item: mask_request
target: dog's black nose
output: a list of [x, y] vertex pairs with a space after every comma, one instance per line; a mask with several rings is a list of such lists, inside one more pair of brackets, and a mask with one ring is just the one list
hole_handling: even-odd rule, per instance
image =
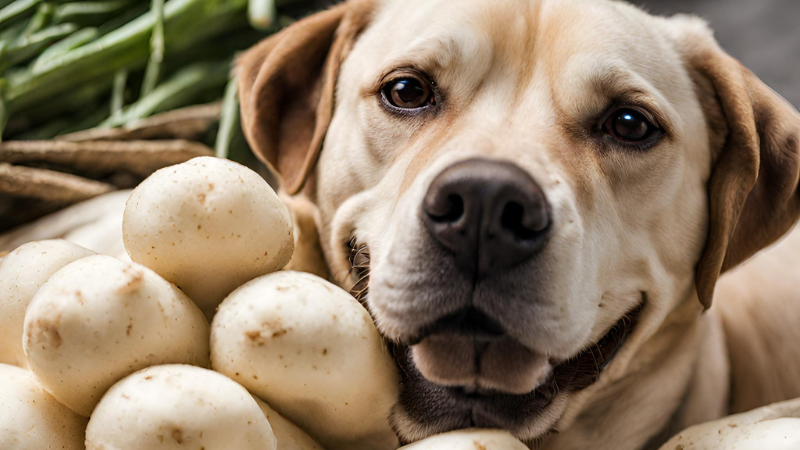
[[459, 162], [445, 169], [433, 180], [423, 201], [423, 219], [433, 236], [445, 247], [454, 253], [457, 266], [483, 277], [515, 265], [529, 258], [541, 249], [546, 241], [551, 221], [548, 203], [539, 185], [523, 170], [511, 162], [478, 158]]

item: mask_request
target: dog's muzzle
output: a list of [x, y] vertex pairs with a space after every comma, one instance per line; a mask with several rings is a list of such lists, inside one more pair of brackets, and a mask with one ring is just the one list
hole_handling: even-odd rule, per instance
[[[550, 246], [558, 232], [551, 207], [540, 185], [526, 171], [510, 161], [475, 158], [454, 163], [434, 177], [418, 209], [422, 235], [410, 253], [417, 265], [399, 269], [402, 284], [389, 279], [385, 268], [369, 276], [370, 265], [357, 262], [367, 251], [354, 240], [351, 262], [359, 281], [353, 295], [363, 299], [367, 280], [374, 276], [375, 285], [367, 300], [381, 332], [385, 335], [402, 374], [401, 391], [390, 418], [401, 440], [407, 443], [435, 433], [470, 427], [504, 428], [521, 438], [532, 438], [552, 425], [545, 411], [571, 393], [593, 384], [625, 340], [638, 315], [638, 308], [625, 316], [600, 339], [571, 355], [545, 353], [547, 348], [529, 330], [537, 325], [538, 313], [554, 300], [549, 297], [552, 264]], [[542, 430], [532, 431], [531, 425], [542, 419]]]
[[[551, 226], [550, 208], [542, 190], [529, 174], [511, 162], [475, 158], [459, 162], [443, 170], [431, 183], [422, 205], [422, 219], [434, 240], [452, 257], [455, 267], [475, 283], [501, 273], [531, 258], [545, 246]], [[412, 358], [417, 368], [426, 379], [445, 386], [456, 386], [475, 391], [498, 391], [513, 394], [530, 393], [549, 375], [550, 365], [546, 357], [531, 351], [509, 336], [497, 321], [471, 305], [460, 311], [438, 319], [421, 331], [411, 349]]]

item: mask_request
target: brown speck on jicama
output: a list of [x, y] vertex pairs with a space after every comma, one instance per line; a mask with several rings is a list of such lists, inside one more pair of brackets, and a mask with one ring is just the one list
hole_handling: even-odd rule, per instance
[[171, 434], [172, 439], [176, 441], [178, 444], [182, 444], [183, 442], [182, 430], [177, 428], [175, 430], [174, 428]]

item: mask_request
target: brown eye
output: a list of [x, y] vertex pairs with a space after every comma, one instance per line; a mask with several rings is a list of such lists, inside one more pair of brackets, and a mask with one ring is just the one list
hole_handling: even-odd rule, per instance
[[418, 109], [435, 104], [434, 100], [433, 89], [429, 82], [413, 77], [405, 77], [392, 80], [383, 86], [381, 90], [384, 101], [393, 107], [408, 110]]
[[658, 128], [648, 120], [643, 113], [631, 108], [623, 108], [612, 113], [603, 125], [603, 129], [612, 136], [617, 139], [626, 142], [638, 142], [648, 139]]

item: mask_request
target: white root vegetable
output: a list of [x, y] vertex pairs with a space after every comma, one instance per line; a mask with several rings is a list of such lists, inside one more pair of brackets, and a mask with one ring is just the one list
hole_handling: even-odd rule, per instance
[[726, 450], [730, 449], [745, 450], [795, 450], [800, 448], [800, 398], [775, 404], [693, 426], [676, 435], [659, 449], [663, 450]]
[[315, 438], [328, 449], [395, 449], [398, 444], [388, 420], [390, 409], [396, 400], [398, 385], [397, 369], [367, 311], [346, 292], [318, 277], [304, 273], [284, 271], [264, 276], [247, 283], [232, 293], [222, 304], [212, 324], [211, 343], [211, 359], [213, 368], [237, 381]]
[[220, 450], [228, 449], [245, 450], [276, 450], [277, 444], [270, 425], [253, 398], [243, 387], [226, 377], [213, 371], [185, 365], [162, 365], [148, 368], [127, 377], [112, 387], [103, 398], [91, 416], [86, 433], [86, 450], [104, 450], [113, 449], [136, 450], [191, 449]]
[[528, 447], [505, 431], [497, 430], [471, 429], [454, 431], [432, 436], [403, 447], [398, 450], [528, 450]]
[[[101, 195], [73, 205], [43, 217], [31, 223], [20, 226], [0, 236], [0, 251], [9, 251], [31, 241], [59, 238], [77, 229], [111, 217], [121, 218], [125, 203], [130, 195], [131, 190], [120, 190]], [[102, 254], [106, 254], [101, 250], [93, 247], [93, 242], [79, 243], [78, 244]]]
[[36, 292], [57, 270], [74, 261], [94, 254], [94, 252], [64, 240], [46, 240], [27, 243], [19, 247], [0, 260], [0, 363], [12, 364], [25, 368], [29, 367], [22, 346], [24, 316], [28, 305]]
[[169, 363], [185, 363], [207, 367], [209, 327], [200, 310], [178, 289], [144, 266], [121, 261], [108, 256], [96, 255], [77, 260], [58, 271], [39, 290], [29, 305], [24, 322], [24, 348], [30, 367], [47, 391], [75, 412], [88, 416], [105, 391], [120, 379], [137, 370], [153, 365]]
[[285, 418], [278, 413], [262, 400], [254, 397], [261, 410], [269, 422], [277, 441], [278, 450], [323, 450], [323, 447], [296, 425]]
[[123, 216], [121, 210], [109, 214], [93, 222], [81, 226], [71, 230], [63, 236], [64, 239], [90, 249], [100, 254], [112, 256], [125, 261], [131, 261], [124, 247], [122, 237], [122, 222]]
[[258, 174], [243, 166], [228, 160], [209, 157], [201, 157], [155, 172], [134, 190], [125, 209], [123, 225], [123, 240], [132, 260], [144, 264], [185, 291], [201, 308], [208, 317], [212, 317], [216, 307], [233, 289], [258, 276], [280, 269], [290, 260], [294, 245], [291, 220], [288, 210], [268, 184]]
[[49, 449], [84, 450], [84, 435], [87, 419], [78, 415], [58, 402], [42, 388], [31, 372], [11, 365], [0, 364], [0, 428], [0, 449], [7, 450]]

